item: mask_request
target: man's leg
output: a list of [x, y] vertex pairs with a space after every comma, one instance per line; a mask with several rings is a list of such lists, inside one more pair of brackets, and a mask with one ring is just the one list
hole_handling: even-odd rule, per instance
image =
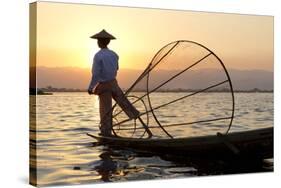
[[118, 85], [116, 81], [113, 86], [113, 94], [112, 96], [117, 103], [119, 105], [129, 118], [134, 119], [138, 119], [141, 123], [147, 132], [149, 138], [152, 137], [152, 133], [149, 129], [147, 125], [145, 124], [141, 118], [140, 116], [139, 118], [140, 113], [132, 104], [127, 98], [124, 94], [120, 87]]
[[120, 87], [117, 84], [114, 86], [113, 98], [126, 114], [129, 118], [133, 119], [137, 119], [140, 113], [131, 103], [124, 94]]
[[100, 131], [101, 129], [101, 134], [104, 136], [111, 136], [112, 122], [112, 96], [111, 92], [105, 92], [99, 95], [100, 115], [101, 125]]

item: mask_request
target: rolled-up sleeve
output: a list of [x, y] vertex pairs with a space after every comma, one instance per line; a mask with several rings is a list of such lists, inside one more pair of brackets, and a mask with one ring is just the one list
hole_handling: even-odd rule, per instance
[[98, 59], [95, 55], [93, 62], [92, 69], [92, 76], [90, 84], [88, 89], [91, 90], [94, 88], [95, 88], [95, 87], [100, 80], [101, 68], [101, 63], [98, 61], [100, 61], [99, 58]]

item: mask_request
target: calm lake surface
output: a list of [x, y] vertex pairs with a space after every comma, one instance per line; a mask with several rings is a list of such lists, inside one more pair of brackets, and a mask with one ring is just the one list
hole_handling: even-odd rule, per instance
[[[85, 134], [90, 133], [97, 134], [99, 131], [99, 108], [98, 97], [94, 96], [90, 96], [86, 93], [55, 93], [52, 95], [45, 95], [37, 96], [37, 114], [32, 110], [32, 116], [37, 118], [36, 132], [33, 124], [30, 131], [31, 138], [31, 145], [35, 145], [34, 139], [36, 135], [36, 154], [32, 151], [31, 158], [32, 156], [31, 164], [34, 170], [37, 165], [37, 179], [38, 185], [82, 184], [86, 183], [118, 181], [139, 180], [173, 178], [238, 173], [261, 172], [269, 170], [266, 167], [246, 164], [226, 164], [222, 161], [204, 161], [196, 162], [170, 156], [160, 156], [152, 154], [140, 154], [128, 149], [114, 149], [103, 146], [97, 146], [92, 143], [96, 141]], [[273, 126], [273, 93], [235, 93], [235, 117], [230, 132], [269, 127]], [[162, 123], [171, 123], [184, 121], [186, 118], [184, 111], [189, 112], [188, 118], [194, 121], [198, 120], [198, 113], [203, 119], [211, 116], [215, 117], [221, 115], [229, 116], [231, 109], [231, 99], [226, 97], [224, 93], [213, 93], [202, 95], [200, 98], [194, 99], [189, 102], [182, 102], [157, 111], [156, 113]], [[177, 128], [170, 128], [168, 131], [180, 136], [191, 136], [215, 134], [216, 132], [226, 130], [228, 120], [224, 122], [213, 122], [205, 124], [205, 126], [195, 125], [187, 127], [182, 131]], [[185, 93], [155, 93], [151, 97], [153, 103], [156, 106], [174, 98], [181, 97]], [[30, 101], [34, 100], [32, 95]]]

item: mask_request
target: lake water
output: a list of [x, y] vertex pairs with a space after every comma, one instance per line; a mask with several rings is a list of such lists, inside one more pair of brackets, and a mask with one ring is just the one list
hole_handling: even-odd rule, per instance
[[[153, 154], [140, 154], [130, 150], [113, 149], [105, 146], [97, 145], [93, 145], [94, 140], [85, 134], [90, 133], [97, 134], [99, 131], [99, 107], [97, 96], [90, 96], [86, 93], [55, 93], [52, 95], [45, 95], [37, 96], [37, 114], [34, 113], [35, 106], [31, 106], [31, 128], [30, 132], [31, 140], [31, 159], [32, 173], [35, 173], [35, 168], [37, 168], [37, 185], [85, 184], [86, 183], [137, 180], [189, 177], [196, 176], [269, 171], [263, 166], [247, 166], [247, 164], [227, 164], [222, 161], [201, 161], [197, 163], [193, 161], [188, 161], [184, 158], [169, 156], [160, 156]], [[228, 95], [224, 93], [209, 93], [200, 96], [191, 100], [182, 102], [168, 106], [155, 112], [161, 124], [182, 123], [187, 121], [195, 121], [207, 119], [214, 117], [223, 117], [231, 115], [231, 101]], [[273, 126], [273, 93], [235, 93], [235, 117], [230, 132], [247, 130]], [[215, 134], [216, 132], [226, 130], [229, 120], [224, 121], [199, 124], [195, 124], [185, 127], [181, 126], [167, 129], [172, 134], [180, 137]], [[156, 93], [151, 96], [151, 101], [154, 106], [165, 103], [171, 99], [185, 95], [185, 93]], [[34, 96], [30, 97], [31, 102], [35, 100]], [[35, 132], [35, 118], [37, 119], [36, 130]], [[161, 136], [161, 133], [154, 131], [155, 134]], [[36, 145], [36, 152], [34, 149]]]

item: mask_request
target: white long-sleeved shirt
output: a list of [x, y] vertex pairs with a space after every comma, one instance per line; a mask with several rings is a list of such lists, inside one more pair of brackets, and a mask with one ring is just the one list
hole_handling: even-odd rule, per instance
[[98, 82], [104, 82], [112, 80], [116, 78], [118, 67], [119, 69], [118, 62], [119, 56], [113, 51], [106, 48], [103, 48], [96, 53], [93, 60], [92, 71], [92, 78], [88, 89], [91, 90], [96, 86]]

